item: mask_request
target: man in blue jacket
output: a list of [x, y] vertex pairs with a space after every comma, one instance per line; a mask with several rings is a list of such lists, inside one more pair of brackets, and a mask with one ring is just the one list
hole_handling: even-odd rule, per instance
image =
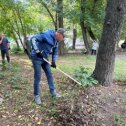
[[36, 103], [37, 104], [41, 104], [40, 91], [40, 87], [41, 73], [41, 69], [42, 67], [45, 73], [47, 78], [50, 91], [51, 95], [54, 97], [60, 97], [60, 95], [56, 92], [54, 84], [53, 77], [50, 66], [43, 58], [48, 59], [49, 55], [52, 54], [52, 67], [56, 68], [56, 59], [58, 51], [58, 43], [62, 41], [63, 41], [64, 37], [64, 30], [61, 28], [59, 28], [56, 32], [53, 30], [49, 30], [46, 32], [40, 33], [31, 38], [32, 43], [32, 47], [33, 49], [31, 53], [31, 55], [34, 71], [34, 99]]
[[8, 64], [10, 61], [10, 53], [9, 55], [10, 44], [9, 40], [6, 38], [4, 34], [1, 34], [0, 37], [0, 47], [2, 60], [2, 64], [5, 64], [5, 54], [6, 56]]

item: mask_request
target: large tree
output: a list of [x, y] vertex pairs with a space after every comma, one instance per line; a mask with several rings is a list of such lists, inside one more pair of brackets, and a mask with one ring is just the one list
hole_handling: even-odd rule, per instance
[[126, 0], [108, 0], [107, 3], [106, 11], [106, 15], [104, 23], [103, 31], [100, 44], [99, 47], [96, 63], [95, 69], [93, 73], [94, 77], [98, 80], [100, 84], [108, 86], [106, 85], [108, 85], [112, 84], [112, 80], [114, 68], [115, 58], [115, 46], [119, 41], [119, 39], [123, 22], [126, 5]]

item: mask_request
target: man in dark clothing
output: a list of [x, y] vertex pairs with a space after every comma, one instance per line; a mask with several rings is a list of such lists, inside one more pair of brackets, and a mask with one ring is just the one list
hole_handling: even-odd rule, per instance
[[1, 52], [2, 62], [4, 65], [5, 61], [5, 54], [8, 62], [9, 64], [10, 61], [10, 56], [9, 51], [10, 47], [10, 43], [7, 38], [6, 38], [4, 34], [1, 34], [0, 37], [0, 46]]
[[121, 44], [121, 48], [124, 49], [126, 48], [126, 36], [125, 39], [123, 43]]
[[56, 33], [54, 30], [49, 30], [46, 32], [40, 33], [34, 36], [33, 36], [31, 40], [33, 49], [31, 53], [31, 56], [34, 69], [34, 97], [36, 104], [41, 104], [40, 91], [40, 87], [41, 73], [41, 69], [42, 67], [45, 73], [47, 78], [50, 91], [51, 95], [55, 97], [60, 97], [60, 95], [56, 92], [54, 84], [53, 77], [50, 66], [43, 58], [48, 59], [49, 55], [52, 54], [52, 67], [56, 68], [56, 63], [55, 63], [58, 51], [58, 43], [62, 41], [63, 41], [64, 37], [64, 30], [61, 28], [59, 28]]

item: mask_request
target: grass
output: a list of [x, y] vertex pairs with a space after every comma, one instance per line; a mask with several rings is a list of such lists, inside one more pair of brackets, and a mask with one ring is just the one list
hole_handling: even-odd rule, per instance
[[63, 56], [58, 58], [58, 63], [57, 63], [59, 68], [63, 70], [65, 72], [69, 74], [74, 74], [72, 73], [76, 70], [74, 69], [77, 69], [81, 66], [83, 66], [87, 68], [91, 69], [91, 73], [94, 69], [95, 65], [95, 60], [96, 60], [95, 56], [92, 56], [88, 55], [90, 56], [82, 55], [70, 55], [66, 56]]
[[125, 70], [126, 62], [126, 61], [118, 58], [116, 58], [115, 64], [114, 75], [114, 79], [122, 81], [126, 81], [126, 76], [125, 78], [126, 72], [126, 68]]
[[[57, 64], [58, 67], [65, 72], [69, 74], [73, 75], [73, 74], [75, 70], [76, 69], [77, 69], [81, 66], [85, 66], [83, 67], [88, 68], [91, 70], [88, 72], [92, 73], [95, 67], [96, 57], [94, 56], [87, 55], [89, 56], [83, 55], [70, 55], [66, 56], [58, 57]], [[126, 61], [123, 59], [116, 58], [115, 64], [114, 75], [114, 79], [117, 80], [122, 81], [126, 81], [125, 74], [126, 76], [126, 69], [125, 71]]]

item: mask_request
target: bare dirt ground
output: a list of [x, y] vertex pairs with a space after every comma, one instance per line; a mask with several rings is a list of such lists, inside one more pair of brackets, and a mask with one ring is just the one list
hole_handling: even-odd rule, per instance
[[[4, 68], [0, 64], [0, 96], [4, 101], [0, 105], [0, 126], [58, 126], [126, 126], [126, 86], [121, 82], [115, 81], [111, 87], [104, 87], [102, 86], [92, 87], [85, 89], [77, 85], [66, 78], [60, 73], [54, 72], [54, 77], [56, 82], [56, 86], [57, 90], [61, 93], [63, 97], [59, 99], [55, 99], [50, 96], [47, 83], [45, 76], [43, 76], [41, 88], [42, 92], [41, 92], [43, 103], [41, 106], [36, 105], [33, 100], [33, 70], [32, 65], [29, 61], [26, 56], [17, 55], [12, 57], [12, 64]], [[117, 57], [125, 60], [125, 53], [117, 53]]]

